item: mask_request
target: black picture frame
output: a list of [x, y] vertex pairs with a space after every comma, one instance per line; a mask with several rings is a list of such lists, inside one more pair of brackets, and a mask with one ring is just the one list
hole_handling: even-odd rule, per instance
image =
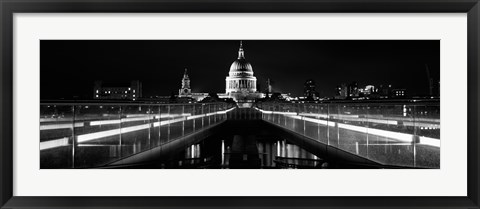
[[[479, 84], [479, 35], [480, 5], [478, 0], [365, 0], [214, 0], [143, 0], [139, 1], [131, 0], [93, 0], [89, 1], [71, 0], [0, 0], [1, 18], [1, 34], [0, 115], [0, 152], [1, 156], [0, 169], [0, 208], [148, 208], [280, 208], [406, 208], [479, 208], [479, 142]], [[13, 196], [13, 162], [12, 158], [13, 126], [13, 111], [14, 107], [12, 103], [13, 93], [13, 13], [66, 13], [100, 12], [111, 13], [121, 12], [132, 13], [152, 13], [156, 12], [177, 13], [225, 12], [240, 13], [256, 13], [260, 12], [271, 13], [315, 13], [319, 12], [338, 13], [342, 12], [369, 13], [409, 13], [413, 12], [438, 13], [468, 13], [468, 195], [464, 197], [307, 197], [29, 197]]]

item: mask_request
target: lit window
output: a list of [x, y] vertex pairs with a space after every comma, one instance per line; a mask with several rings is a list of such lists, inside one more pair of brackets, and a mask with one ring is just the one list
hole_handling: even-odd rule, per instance
[[135, 97], [135, 95], [132, 96]]
[[127, 92], [128, 91], [125, 91], [125, 95]]
[[135, 93], [135, 90], [133, 90], [133, 93]]
[[96, 95], [97, 99], [99, 96], [100, 95]]
[[129, 92], [131, 89], [132, 88], [128, 88]]
[[99, 93], [99, 90], [96, 90], [96, 93]]

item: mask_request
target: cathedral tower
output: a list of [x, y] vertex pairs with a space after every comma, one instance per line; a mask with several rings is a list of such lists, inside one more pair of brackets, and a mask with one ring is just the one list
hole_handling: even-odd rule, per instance
[[191, 94], [190, 81], [189, 77], [187, 73], [187, 69], [185, 67], [184, 76], [183, 74], [181, 89], [179, 89], [179, 97], [184, 97], [191, 96]]

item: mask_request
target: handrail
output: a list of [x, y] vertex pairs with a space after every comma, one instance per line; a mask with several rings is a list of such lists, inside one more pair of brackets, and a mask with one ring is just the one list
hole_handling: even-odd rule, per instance
[[[165, 145], [170, 142], [217, 125], [227, 119], [227, 113], [237, 108], [227, 103], [195, 103], [169, 104], [113, 103], [109, 104], [101, 103], [44, 103], [39, 106], [41, 110], [40, 119], [40, 151], [41, 168], [88, 168], [101, 166], [116, 160], [131, 156], [153, 148]], [[41, 121], [46, 118], [54, 118], [50, 121]], [[115, 111], [111, 112], [109, 107], [114, 107]], [[56, 118], [55, 115], [61, 115], [63, 118]], [[103, 106], [107, 108], [96, 108]]]
[[282, 101], [275, 101], [259, 102], [255, 104], [298, 104], [310, 105], [321, 104], [353, 104], [357, 105], [380, 104], [385, 104], [392, 105], [399, 104], [397, 105], [413, 104], [417, 104], [421, 105], [428, 104], [439, 104], [440, 100], [438, 99], [409, 99], [405, 100], [333, 100], [311, 101], [296, 101], [292, 102]]
[[82, 102], [80, 101], [67, 101], [63, 102], [59, 101], [55, 102], [48, 102], [42, 101], [41, 100], [40, 105], [129, 105], [150, 106], [171, 106], [192, 105], [201, 105], [222, 104], [231, 104], [229, 103], [222, 102], [206, 103], [148, 103], [134, 102], [132, 101], [131, 103], [123, 101], [122, 102], [102, 101], [103, 102], [97, 101], [99, 102], [87, 101]]
[[328, 103], [325, 104], [315, 103], [276, 103], [268, 102], [257, 104], [256, 109], [262, 113], [262, 119], [267, 122], [294, 132], [314, 141], [346, 151], [382, 164], [399, 166], [439, 168], [440, 164], [440, 102], [431, 102], [425, 103], [402, 103], [400, 108], [395, 104], [363, 103]]

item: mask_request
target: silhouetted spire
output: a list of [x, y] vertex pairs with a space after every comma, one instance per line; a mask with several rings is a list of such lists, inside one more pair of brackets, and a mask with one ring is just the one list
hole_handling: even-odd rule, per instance
[[245, 59], [244, 54], [243, 45], [242, 41], [240, 41], [240, 45], [238, 55], [238, 59]]
[[188, 79], [187, 68], [185, 68], [184, 74], [183, 78], [186, 79]]

